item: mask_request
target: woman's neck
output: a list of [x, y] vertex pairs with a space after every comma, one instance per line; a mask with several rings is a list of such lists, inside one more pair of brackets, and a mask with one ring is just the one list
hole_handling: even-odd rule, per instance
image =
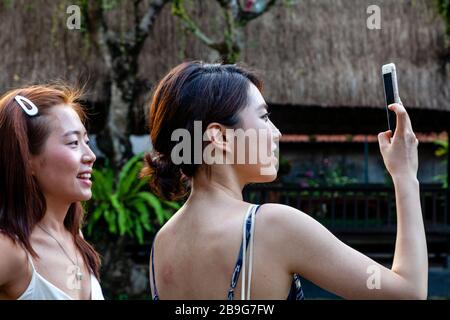
[[242, 183], [234, 173], [227, 170], [211, 170], [211, 177], [208, 177], [204, 170], [200, 170], [191, 181], [191, 189], [190, 198], [202, 198], [215, 199], [219, 198], [230, 199], [241, 201], [243, 200], [242, 193], [245, 183]]
[[59, 201], [50, 197], [46, 197], [46, 211], [44, 217], [37, 223], [48, 231], [55, 233], [63, 234], [67, 232], [64, 223], [66, 216], [70, 206], [67, 202]]

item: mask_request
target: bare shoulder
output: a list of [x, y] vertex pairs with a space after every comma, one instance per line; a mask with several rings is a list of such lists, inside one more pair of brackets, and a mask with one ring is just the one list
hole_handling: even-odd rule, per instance
[[258, 218], [264, 228], [267, 228], [273, 238], [276, 240], [284, 242], [288, 240], [291, 245], [302, 243], [307, 246], [311, 241], [315, 240], [319, 237], [325, 236], [331, 240], [337, 240], [337, 238], [321, 223], [306, 213], [290, 206], [276, 203], [267, 203], [261, 206], [259, 216]]
[[[266, 223], [271, 227], [276, 228], [277, 226], [282, 227], [292, 226], [292, 224], [304, 223], [308, 224], [315, 220], [305, 213], [297, 209], [287, 205], [275, 203], [266, 203], [260, 207], [258, 217], [259, 221], [262, 221]], [[298, 227], [298, 225], [295, 226]]]
[[0, 231], [0, 251], [2, 255], [2, 259], [0, 259], [0, 287], [6, 284], [19, 274], [21, 270], [26, 271], [27, 263], [26, 265], [27, 258], [26, 254], [23, 248], [4, 233]]
[[[298, 260], [303, 261], [310, 259], [311, 255], [317, 253], [317, 246], [326, 247], [330, 247], [330, 244], [338, 244], [339, 240], [324, 226], [319, 222], [306, 213], [290, 206], [276, 203], [265, 203], [259, 210], [256, 226], [264, 236], [264, 245], [274, 251], [278, 252], [278, 259], [285, 262], [292, 271], [293, 251]], [[296, 266], [296, 272], [300, 271]]]
[[0, 231], [0, 252], [6, 256], [6, 255], [10, 258], [7, 260], [14, 260], [15, 257], [19, 258], [25, 256], [26, 256], [25, 251], [21, 248], [19, 244], [14, 241], [6, 234], [2, 231]]
[[180, 225], [179, 221], [183, 219], [180, 219], [183, 213], [183, 208], [180, 208], [161, 226], [155, 235], [154, 239], [152, 240], [156, 241], [155, 246], [159, 245], [161, 242], [165, 242], [166, 238], [170, 241], [175, 234], [179, 233], [179, 229]]
[[292, 240], [293, 238], [306, 233], [305, 229], [310, 228], [310, 225], [318, 222], [305, 213], [297, 209], [290, 206], [276, 203], [264, 203], [259, 209], [256, 221], [256, 226], [262, 234], [271, 235], [266, 239], [275, 246], [279, 246], [284, 243], [288, 239]]

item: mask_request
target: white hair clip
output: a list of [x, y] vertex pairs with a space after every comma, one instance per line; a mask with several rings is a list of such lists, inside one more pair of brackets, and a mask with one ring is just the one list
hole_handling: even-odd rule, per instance
[[[30, 116], [34, 116], [38, 114], [38, 109], [36, 105], [31, 101], [23, 96], [18, 95], [14, 97], [16, 101], [21, 107], [24, 111], [26, 113]], [[25, 102], [29, 105], [27, 107], [24, 102]]]

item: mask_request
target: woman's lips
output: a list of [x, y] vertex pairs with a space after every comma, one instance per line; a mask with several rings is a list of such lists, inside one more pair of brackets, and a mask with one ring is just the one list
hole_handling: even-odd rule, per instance
[[92, 185], [92, 181], [90, 179], [82, 178], [78, 178], [81, 182], [83, 184], [89, 187], [93, 186]]
[[90, 180], [91, 176], [91, 174], [90, 172], [86, 172], [78, 175], [77, 178], [85, 185], [89, 187], [92, 185], [92, 181]]

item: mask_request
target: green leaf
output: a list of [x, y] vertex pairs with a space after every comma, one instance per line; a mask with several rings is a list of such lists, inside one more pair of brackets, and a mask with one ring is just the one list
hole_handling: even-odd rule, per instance
[[148, 192], [139, 192], [137, 196], [147, 202], [149, 206], [153, 208], [156, 216], [160, 225], [164, 224], [165, 220], [166, 214], [163, 208], [162, 209], [161, 201], [154, 195]]
[[109, 205], [109, 203], [103, 202], [94, 210], [90, 217], [89, 222], [94, 223], [99, 220], [105, 210], [106, 210]]
[[127, 226], [127, 216], [125, 211], [119, 211], [118, 214], [118, 221], [119, 231], [120, 235], [124, 235], [127, 230], [129, 230], [129, 228]]
[[101, 218], [104, 213], [104, 211], [108, 208], [109, 204], [104, 202], [102, 203], [100, 203], [100, 205], [96, 207], [92, 213], [89, 216], [87, 224], [87, 233], [88, 235], [92, 235], [92, 229], [96, 222]]
[[144, 233], [141, 224], [137, 223], [135, 225], [135, 233], [139, 244], [143, 244], [144, 242]]
[[127, 181], [130, 174], [131, 169], [142, 159], [143, 155], [143, 153], [141, 153], [134, 156], [129, 160], [127, 162], [120, 171], [119, 175], [118, 186], [118, 190], [122, 190], [123, 188], [123, 184]]
[[443, 149], [438, 149], [435, 151], [435, 155], [439, 157], [443, 156], [447, 154], [447, 150]]
[[86, 227], [87, 234], [88, 236], [92, 236], [92, 229], [94, 225], [93, 223], [88, 223], [87, 228]]
[[108, 229], [111, 234], [117, 234], [117, 229], [115, 216], [113, 212], [114, 211], [106, 210], [104, 213], [105, 220], [106, 220], [108, 225]]
[[136, 196], [137, 193], [142, 190], [147, 186], [149, 179], [149, 177], [145, 177], [143, 178], [138, 178], [137, 183], [130, 189], [129, 194], [133, 196], [133, 197]]
[[112, 185], [113, 187], [113, 175], [110, 174], [113, 172], [107, 172], [111, 170], [104, 169], [106, 170], [98, 170], [94, 169], [92, 173], [93, 181], [92, 191], [93, 193], [93, 199], [96, 200], [104, 199], [108, 199], [109, 195], [113, 192]]
[[142, 167], [142, 163], [137, 163], [130, 169], [129, 173], [120, 184], [119, 186], [118, 193], [121, 195], [129, 196], [133, 196], [133, 193], [130, 192], [130, 189], [133, 184], [138, 184], [139, 180], [138, 175]]
[[150, 214], [145, 204], [141, 199], [134, 201], [133, 204], [134, 207], [140, 215], [139, 216], [139, 221], [135, 222], [137, 223], [141, 223], [145, 230], [150, 231], [153, 229], [151, 224], [150, 223]]
[[124, 235], [127, 229], [126, 226], [126, 220], [127, 216], [125, 211], [126, 211], [122, 204], [120, 203], [116, 194], [110, 196], [111, 203], [113, 207], [117, 212], [117, 221], [119, 228], [119, 233], [120, 235]]
[[164, 200], [163, 203], [171, 208], [176, 209], [174, 210], [178, 210], [182, 207], [181, 206], [178, 202], [172, 201], [170, 201]]

